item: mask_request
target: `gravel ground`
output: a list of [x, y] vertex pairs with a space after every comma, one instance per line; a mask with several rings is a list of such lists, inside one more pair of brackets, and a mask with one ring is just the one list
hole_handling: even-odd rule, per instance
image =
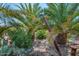
[[[48, 41], [46, 40], [35, 40], [33, 44], [33, 51], [29, 54], [32, 56], [59, 56], [55, 48], [51, 46], [48, 45]], [[63, 56], [67, 56], [69, 54], [66, 54], [68, 51], [66, 47], [64, 46], [59, 46], [61, 52]]]

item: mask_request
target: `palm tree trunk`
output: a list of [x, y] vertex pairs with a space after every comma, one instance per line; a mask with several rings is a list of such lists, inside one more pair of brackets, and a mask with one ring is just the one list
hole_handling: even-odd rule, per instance
[[55, 40], [56, 40], [58, 44], [62, 45], [66, 45], [67, 41], [67, 33], [61, 32], [63, 33], [59, 33], [56, 37]]
[[48, 28], [49, 35], [48, 36], [48, 41], [50, 45], [52, 42], [53, 41], [54, 42], [52, 39], [52, 32], [51, 28], [48, 23], [47, 18], [45, 16], [44, 22], [45, 24]]
[[34, 29], [30, 28], [29, 29], [28, 34], [31, 34], [32, 36], [32, 41], [34, 41], [35, 37], [35, 33]]
[[[67, 42], [67, 33], [61, 32], [63, 33], [59, 33], [56, 37], [54, 41], [52, 35], [52, 29], [49, 25], [47, 19], [46, 17], [44, 20], [44, 21], [47, 27], [48, 27], [49, 35], [48, 42], [49, 40], [49, 42], [52, 46], [53, 47], [51, 53], [54, 51], [55, 48], [59, 56], [61, 56], [64, 55], [62, 56], [68, 55], [67, 52], [66, 44]], [[58, 45], [59, 43], [60, 45], [61, 46]], [[63, 47], [63, 45], [64, 45], [64, 46]], [[55, 51], [55, 53], [56, 53], [56, 52]]]
[[1, 41], [0, 43], [0, 48], [1, 46]]
[[56, 37], [55, 40], [57, 43], [59, 48], [62, 55], [63, 56], [67, 56], [68, 55], [67, 44], [67, 33], [61, 32], [63, 33], [59, 33]]
[[32, 36], [33, 42], [35, 38], [35, 31], [34, 33], [33, 31]]
[[52, 50], [54, 51], [50, 51], [52, 52], [50, 53], [55, 52], [56, 55], [55, 49], [56, 51], [57, 49], [58, 55], [62, 56], [61, 55], [61, 53], [59, 48], [56, 42], [57, 41], [54, 41], [52, 36], [53, 32], [52, 34], [52, 29], [49, 25], [46, 17], [44, 20], [45, 23], [48, 28], [49, 33], [48, 40], [49, 44], [53, 46], [50, 46], [54, 48]]

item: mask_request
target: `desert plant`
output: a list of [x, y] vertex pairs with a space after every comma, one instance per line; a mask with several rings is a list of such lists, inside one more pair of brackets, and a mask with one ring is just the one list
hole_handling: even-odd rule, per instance
[[[41, 27], [40, 24], [42, 24], [42, 21], [40, 21], [40, 17], [39, 16], [42, 11], [41, 7], [40, 7], [39, 3], [33, 4], [27, 3], [23, 3], [25, 4], [19, 3], [21, 4], [14, 4], [14, 7], [15, 5], [18, 9], [19, 7], [19, 10], [14, 10], [10, 8], [8, 8], [7, 12], [5, 14], [10, 17], [14, 18], [22, 23], [22, 25], [28, 28], [30, 32], [31, 30], [33, 39], [34, 40], [35, 31], [37, 30], [38, 26]], [[4, 12], [4, 11], [3, 10], [3, 12]]]
[[12, 40], [15, 44], [17, 47], [22, 48], [31, 48], [32, 46], [32, 34], [29, 32], [25, 30], [24, 32], [24, 29], [19, 28], [11, 31], [8, 31], [8, 33], [10, 36]]
[[10, 47], [7, 45], [1, 47], [0, 50], [0, 56], [24, 56], [29, 55], [32, 50], [32, 48], [29, 49], [21, 48], [16, 47], [14, 43], [13, 42], [12, 47]]
[[39, 39], [46, 39], [47, 35], [47, 34], [46, 30], [37, 30], [36, 33], [36, 38]]
[[[59, 37], [63, 39], [63, 41], [60, 40], [60, 39], [57, 40], [61, 41], [62, 44], [65, 44], [67, 43], [67, 34], [70, 33], [75, 33], [73, 32], [78, 31], [79, 26], [78, 28], [79, 22], [78, 24], [79, 15], [79, 11], [78, 13], [79, 9], [78, 6], [79, 8], [79, 4], [71, 4], [73, 3], [69, 4], [63, 4], [65, 3], [57, 4], [53, 4], [55, 3], [51, 4], [46, 4], [49, 6], [47, 7], [49, 8], [45, 9], [45, 14], [49, 17], [48, 20], [49, 18], [49, 23], [53, 29], [52, 33], [53, 31], [55, 34], [53, 35], [57, 34], [56, 39], [57, 37], [60, 38]], [[63, 43], [63, 42], [64, 42], [65, 43]]]

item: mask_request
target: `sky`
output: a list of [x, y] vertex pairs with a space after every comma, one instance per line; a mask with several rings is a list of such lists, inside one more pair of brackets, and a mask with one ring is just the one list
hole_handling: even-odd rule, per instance
[[[40, 3], [40, 6], [43, 8], [47, 8], [47, 4], [45, 3]], [[10, 4], [13, 9], [19, 9], [13, 5], [15, 4], [13, 3], [11, 4]]]
[[43, 8], [46, 8], [47, 6], [47, 4], [43, 3], [42, 3], [39, 5]]

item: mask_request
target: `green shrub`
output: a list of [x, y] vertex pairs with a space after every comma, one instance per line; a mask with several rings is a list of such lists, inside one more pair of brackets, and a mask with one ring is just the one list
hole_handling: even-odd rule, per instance
[[8, 45], [4, 45], [6, 46], [2, 46], [0, 49], [0, 56], [8, 56], [13, 54], [13, 48], [9, 48]]
[[47, 37], [47, 33], [46, 30], [38, 30], [36, 33], [36, 38], [39, 39], [45, 39]]
[[32, 46], [32, 36], [30, 32], [25, 31], [25, 29], [22, 29], [20, 28], [15, 30], [9, 31], [8, 32], [11, 38], [15, 44], [15, 46], [16, 46], [20, 48], [31, 48]]
[[7, 45], [2, 46], [0, 49], [0, 56], [24, 56], [29, 55], [32, 50], [32, 48], [27, 49], [23, 48], [19, 48], [17, 47], [13, 44], [12, 43], [12, 47], [10, 47]]

